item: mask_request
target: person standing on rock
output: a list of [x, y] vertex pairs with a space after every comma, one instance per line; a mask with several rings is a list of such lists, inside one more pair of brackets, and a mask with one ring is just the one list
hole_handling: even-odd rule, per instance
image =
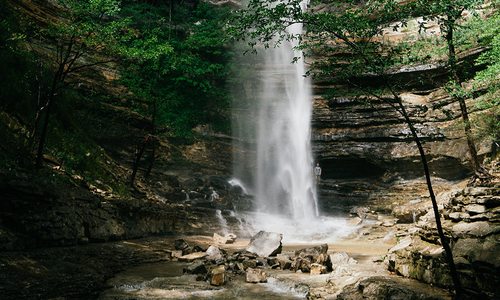
[[314, 168], [314, 172], [317, 183], [318, 182], [320, 181], [321, 177], [322, 170], [319, 164], [318, 162]]

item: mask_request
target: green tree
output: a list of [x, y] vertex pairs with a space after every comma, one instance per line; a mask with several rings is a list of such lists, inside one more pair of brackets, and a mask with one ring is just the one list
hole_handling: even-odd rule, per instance
[[[281, 39], [300, 39], [302, 47], [323, 57], [333, 57], [322, 62], [316, 76], [331, 76], [335, 74], [336, 79], [369, 93], [373, 97], [387, 103], [400, 113], [410, 130], [420, 156], [429, 194], [431, 199], [438, 232], [450, 270], [457, 297], [463, 293], [454, 262], [451, 248], [442, 228], [440, 216], [424, 149], [417, 130], [398, 92], [399, 83], [389, 72], [401, 55], [391, 44], [384, 44], [380, 37], [384, 28], [405, 26], [407, 19], [415, 13], [411, 5], [402, 5], [397, 1], [389, 0], [365, 1], [337, 1], [320, 10], [301, 10], [301, 0], [290, 0], [271, 4], [262, 0], [251, 0], [247, 9], [240, 12], [232, 26], [231, 31], [235, 38], [249, 40], [249, 45], [254, 46], [259, 43], [267, 47], [279, 44]], [[382, 78], [383, 90], [366, 90], [366, 87], [357, 84], [356, 78], [374, 73]], [[307, 38], [291, 36], [284, 29], [295, 22], [304, 23], [307, 29]], [[346, 54], [342, 56], [332, 55], [337, 53], [343, 49]], [[330, 40], [333, 44], [324, 42]]]
[[[490, 49], [478, 58], [477, 63], [487, 68], [477, 73], [475, 77], [475, 90], [482, 90], [486, 89], [486, 93], [483, 101], [477, 104], [484, 108], [488, 109], [492, 112], [484, 116], [478, 125], [481, 129], [482, 133], [488, 135], [499, 147], [500, 135], [500, 80], [499, 76], [500, 72], [500, 12], [496, 11], [490, 18], [481, 21], [479, 29], [479, 37], [481, 44]], [[497, 9], [500, 7], [500, 1], [496, 1]]]
[[47, 88], [37, 114], [35, 125], [39, 132], [36, 154], [36, 165], [40, 168], [43, 158], [43, 154], [48, 132], [48, 126], [52, 109], [60, 93], [69, 83], [69, 76], [95, 66], [109, 63], [116, 60], [103, 55], [119, 43], [121, 37], [127, 32], [123, 30], [128, 20], [116, 18], [120, 10], [120, 2], [116, 0], [58, 0], [61, 12], [60, 22], [49, 24], [48, 28], [43, 28], [36, 31], [36, 36], [30, 37], [33, 44], [40, 47], [49, 46], [50, 50], [49, 58], [51, 62], [50, 67], [53, 71], [51, 82]]
[[226, 83], [229, 72], [229, 65], [231, 54], [225, 38], [223, 27], [229, 10], [204, 3], [199, 3], [194, 7], [189, 3], [169, 3], [129, 3], [123, 7], [122, 13], [129, 18], [135, 30], [134, 37], [122, 45], [128, 64], [122, 64], [122, 81], [133, 94], [133, 101], [138, 103], [137, 110], [151, 118], [151, 129], [147, 136], [139, 142], [132, 172], [132, 183], [137, 173], [138, 165], [147, 148], [152, 148], [145, 176], [150, 173], [154, 159], [156, 135], [166, 132], [171, 135], [184, 137], [192, 135], [192, 129], [197, 126], [208, 124], [218, 129], [225, 129], [228, 118], [226, 118], [229, 104]]
[[[477, 177], [488, 177], [487, 171], [483, 169], [479, 160], [477, 153], [476, 145], [472, 131], [466, 100], [470, 95], [462, 86], [463, 80], [460, 75], [457, 63], [456, 38], [456, 32], [460, 25], [464, 20], [464, 12], [468, 10], [473, 10], [486, 1], [482, 0], [450, 0], [428, 1], [419, 0], [412, 3], [413, 8], [415, 12], [429, 20], [437, 21], [441, 29], [442, 35], [446, 41], [448, 52], [448, 65], [450, 76], [450, 81], [447, 88], [451, 97], [452, 97], [460, 104], [460, 111], [464, 125], [464, 130], [467, 142], [472, 167]], [[425, 28], [426, 23], [424, 21], [421, 25]]]

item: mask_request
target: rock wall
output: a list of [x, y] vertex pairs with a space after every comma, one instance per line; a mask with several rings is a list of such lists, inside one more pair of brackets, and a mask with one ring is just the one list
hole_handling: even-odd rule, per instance
[[[462, 189], [456, 189], [440, 195], [439, 200], [442, 213], [444, 217], [443, 224], [445, 232], [451, 243], [454, 259], [460, 279], [462, 285], [474, 299], [498, 299], [500, 295], [500, 242], [500, 187], [498, 183], [485, 187], [469, 187]], [[394, 271], [401, 275], [443, 287], [451, 287], [452, 283], [444, 252], [438, 240], [433, 214], [430, 212], [420, 218], [413, 233], [404, 239], [391, 250], [387, 260], [390, 270]]]
[[[313, 153], [323, 169], [322, 180], [320, 184], [320, 201], [326, 210], [345, 210], [344, 206], [361, 205], [374, 205], [382, 209], [391, 209], [387, 205], [400, 200], [414, 200], [422, 194], [426, 198], [422, 183], [423, 170], [418, 152], [410, 132], [401, 115], [389, 104], [369, 96], [342, 96], [328, 97], [324, 86], [317, 86], [313, 104]], [[437, 86], [429, 90], [420, 85], [420, 90], [415, 87], [401, 94], [403, 102], [408, 111], [423, 142], [431, 173], [438, 189], [448, 187], [470, 175], [471, 171], [468, 159], [468, 148], [460, 123], [459, 104], [453, 101], [441, 87]], [[479, 156], [484, 156], [491, 151], [491, 142], [479, 140], [478, 147]], [[393, 189], [398, 189], [398, 197], [383, 205], [384, 193]], [[474, 106], [474, 100], [468, 99], [467, 104], [473, 118], [480, 113]], [[406, 71], [400, 76], [411, 78], [411, 71]], [[414, 70], [414, 76], [418, 77], [420, 71]]]

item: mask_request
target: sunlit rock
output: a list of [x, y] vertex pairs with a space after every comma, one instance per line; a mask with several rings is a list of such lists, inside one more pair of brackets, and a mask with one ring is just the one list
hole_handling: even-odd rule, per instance
[[214, 243], [221, 244], [231, 244], [235, 242], [237, 237], [235, 234], [230, 233], [223, 236], [220, 235], [216, 233], [214, 233], [213, 238]]
[[215, 260], [220, 260], [223, 258], [223, 254], [219, 248], [215, 246], [211, 245], [207, 250], [206, 252], [207, 256], [205, 257], [209, 260], [212, 260], [217, 261]]
[[310, 273], [311, 275], [315, 275], [326, 274], [327, 273], [327, 269], [324, 265], [316, 263], [312, 263], [310, 267]]
[[204, 252], [195, 252], [193, 253], [192, 253], [179, 257], [179, 261], [193, 261], [199, 259], [205, 258], [208, 255]]
[[282, 252], [282, 234], [270, 232], [260, 231], [255, 235], [251, 238], [249, 246], [245, 249], [248, 251], [257, 254], [258, 256], [265, 257], [273, 256]]
[[224, 284], [226, 279], [225, 280], [226, 275], [225, 277], [226, 270], [224, 265], [222, 265], [212, 269], [211, 274], [210, 284], [216, 286], [220, 286]]
[[246, 271], [246, 282], [253, 283], [262, 283], [267, 282], [267, 274], [261, 269], [248, 268]]

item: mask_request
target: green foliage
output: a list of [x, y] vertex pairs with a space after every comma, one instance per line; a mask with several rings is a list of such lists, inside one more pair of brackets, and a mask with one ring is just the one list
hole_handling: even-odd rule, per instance
[[[147, 104], [147, 112], [159, 127], [168, 127], [173, 135], [188, 136], [192, 134], [192, 128], [204, 124], [212, 125], [217, 129], [227, 129], [228, 123], [227, 114], [229, 103], [226, 82], [229, 75], [230, 52], [225, 40], [225, 34], [223, 28], [228, 11], [200, 2], [193, 11], [185, 4], [178, 4], [174, 11], [174, 15], [170, 15], [170, 10], [167, 4], [152, 5], [144, 3], [128, 4], [124, 11], [133, 22], [138, 37], [145, 42], [139, 42], [135, 39], [130, 40], [126, 47], [139, 55], [132, 56], [133, 63], [126, 67], [122, 80], [132, 91], [139, 101]], [[168, 19], [179, 20], [180, 23], [172, 24]]]
[[500, 13], [496, 12], [493, 16], [483, 21], [481, 28], [483, 28], [479, 37], [482, 44], [490, 48], [490, 50], [480, 56], [477, 61], [478, 64], [487, 66], [486, 68], [476, 74], [474, 87], [477, 89], [482, 89], [486, 88], [487, 92], [477, 104], [478, 108], [488, 110], [481, 119], [476, 120], [475, 124], [479, 129], [478, 131], [490, 137], [495, 141], [500, 141]]

